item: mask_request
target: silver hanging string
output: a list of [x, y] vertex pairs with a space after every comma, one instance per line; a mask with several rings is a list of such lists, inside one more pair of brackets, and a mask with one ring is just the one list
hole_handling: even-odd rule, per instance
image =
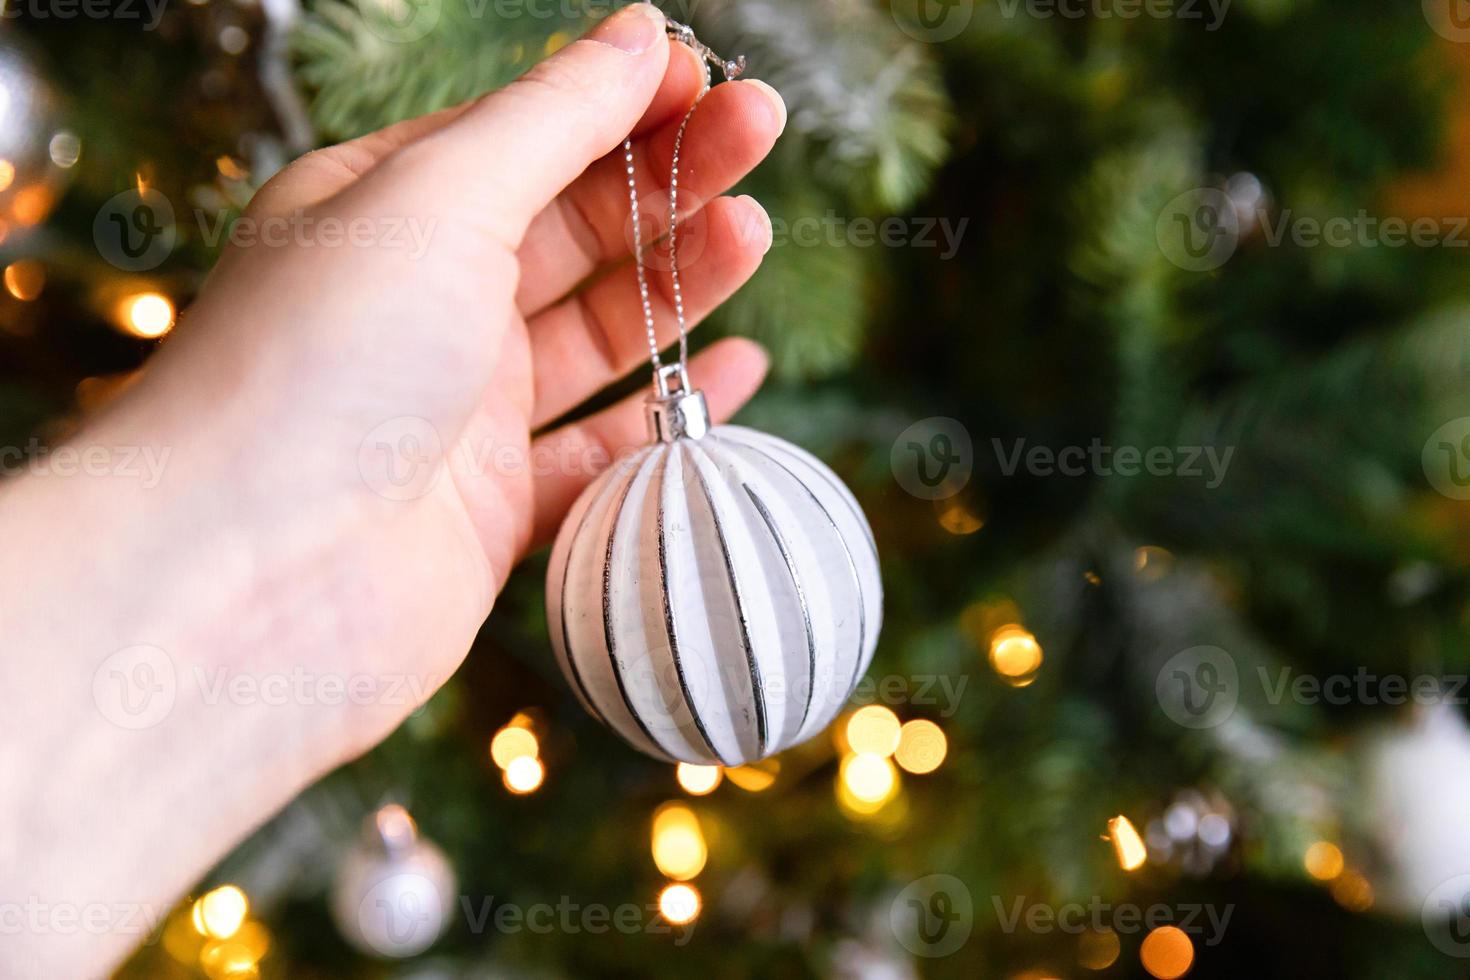
[[[688, 343], [687, 326], [677, 259], [678, 181], [682, 144], [690, 119], [712, 84], [707, 79], [676, 132], [671, 165], [668, 242], [671, 288], [679, 338], [679, 359], [676, 367], [681, 384], [687, 388]], [[646, 268], [632, 140], [631, 136], [624, 142], [624, 154], [628, 179], [635, 264], [656, 390], [662, 395], [668, 395], [667, 380], [668, 372], [663, 363], [657, 339], [656, 326]], [[738, 77], [746, 67], [744, 55], [732, 60], [723, 60], [706, 45], [699, 41], [690, 27], [667, 19], [666, 30], [670, 39], [686, 44], [707, 63], [720, 69], [726, 82]]]

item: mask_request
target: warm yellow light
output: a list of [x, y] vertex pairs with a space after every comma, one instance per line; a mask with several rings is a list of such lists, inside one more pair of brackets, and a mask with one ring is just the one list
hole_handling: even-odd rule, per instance
[[1363, 912], [1372, 907], [1375, 895], [1371, 884], [1360, 872], [1349, 869], [1344, 871], [1333, 881], [1330, 890], [1332, 897], [1342, 906], [1350, 911]]
[[991, 666], [1006, 682], [1016, 686], [1025, 686], [1033, 680], [1043, 661], [1042, 649], [1033, 634], [1014, 623], [996, 630], [991, 639], [989, 657]]
[[514, 759], [506, 766], [503, 776], [504, 785], [513, 793], [520, 795], [532, 793], [543, 784], [545, 773], [544, 767], [539, 759], [531, 756], [521, 756]]
[[1331, 842], [1317, 841], [1306, 850], [1303, 861], [1305, 869], [1312, 877], [1322, 881], [1330, 881], [1342, 874], [1344, 867], [1344, 857], [1339, 847]]
[[1120, 867], [1127, 871], [1133, 871], [1142, 866], [1147, 861], [1147, 849], [1136, 829], [1126, 816], [1120, 815], [1108, 820], [1108, 829]]
[[1154, 546], [1144, 546], [1135, 550], [1134, 559], [1135, 568], [1140, 578], [1146, 581], [1156, 581], [1168, 573], [1172, 567], [1174, 559], [1173, 554], [1165, 548]]
[[1185, 975], [1193, 965], [1194, 953], [1192, 942], [1184, 931], [1174, 926], [1163, 926], [1150, 932], [1143, 942], [1140, 951], [1140, 957], [1143, 967], [1158, 980], [1174, 980]]
[[697, 918], [701, 909], [701, 901], [699, 893], [695, 888], [687, 884], [676, 883], [668, 885], [661, 891], [658, 901], [660, 912], [667, 922], [676, 925], [688, 924]]
[[958, 494], [935, 501], [935, 505], [938, 515], [938, 521], [943, 529], [956, 536], [966, 536], [981, 530], [984, 525], [984, 517], [967, 506]]
[[45, 284], [46, 278], [44, 267], [36, 260], [20, 260], [5, 268], [3, 278], [5, 289], [13, 297], [22, 301], [31, 301], [39, 296]]
[[708, 857], [707, 846], [696, 815], [688, 807], [678, 803], [671, 803], [659, 808], [654, 818], [651, 849], [654, 862], [661, 872], [671, 879], [682, 881], [692, 879], [703, 870]]
[[506, 769], [517, 759], [525, 757], [535, 758], [539, 757], [539, 744], [537, 738], [528, 728], [515, 725], [508, 725], [499, 730], [492, 739], [490, 747], [491, 758], [499, 768]]
[[869, 705], [858, 710], [850, 718], [846, 726], [846, 740], [851, 752], [886, 757], [892, 755], [900, 744], [901, 724], [895, 713], [889, 708], [879, 705]]
[[676, 770], [676, 778], [682, 788], [691, 795], [698, 796], [707, 795], [719, 785], [723, 778], [721, 768], [717, 766], [703, 766], [679, 763]]
[[932, 772], [939, 767], [947, 753], [947, 738], [937, 724], [926, 719], [913, 719], [901, 727], [899, 742], [894, 758], [901, 768], [915, 774], [924, 774]]
[[842, 787], [859, 809], [875, 811], [895, 795], [898, 788], [898, 776], [895, 768], [889, 759], [879, 755], [862, 753], [847, 756], [841, 763], [839, 777]]
[[227, 940], [210, 941], [201, 951], [199, 961], [202, 972], [212, 980], [245, 980], [259, 976], [257, 964], [268, 948], [269, 938], [263, 927], [248, 921], [236, 936]]
[[1108, 968], [1116, 961], [1120, 953], [1120, 942], [1116, 933], [1109, 929], [1085, 931], [1079, 938], [1078, 964], [1088, 970], [1100, 971]]
[[219, 939], [227, 939], [235, 935], [248, 916], [248, 901], [243, 891], [234, 885], [225, 885], [214, 889], [204, 895], [195, 903], [192, 915], [196, 929], [203, 935]]
[[7, 159], [0, 159], [0, 192], [2, 192], [10, 187], [14, 180], [16, 171], [12, 162]]
[[769, 789], [774, 783], [780, 771], [780, 764], [778, 760], [771, 758], [748, 765], [725, 770], [725, 776], [736, 786], [749, 792], [758, 793]]
[[166, 297], [157, 293], [145, 293], [127, 298], [122, 304], [120, 322], [123, 329], [136, 336], [150, 339], [163, 336], [173, 327], [175, 316], [175, 310], [172, 302]]

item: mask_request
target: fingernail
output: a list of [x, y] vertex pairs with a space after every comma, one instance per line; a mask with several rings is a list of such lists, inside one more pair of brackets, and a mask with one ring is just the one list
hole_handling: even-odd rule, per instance
[[768, 213], [763, 206], [753, 197], [749, 195], [742, 195], [739, 199], [747, 204], [754, 212], [764, 227], [766, 241], [763, 254], [768, 254], [774, 243], [774, 233], [772, 223]]
[[784, 100], [774, 88], [760, 79], [743, 79], [742, 83], [754, 86], [760, 89], [766, 97], [778, 129], [778, 133], [784, 131], [787, 120], [787, 110]]
[[639, 54], [649, 49], [665, 32], [665, 20], [663, 14], [649, 3], [638, 3], [624, 8], [602, 22], [588, 35], [591, 39], [614, 47], [631, 54]]

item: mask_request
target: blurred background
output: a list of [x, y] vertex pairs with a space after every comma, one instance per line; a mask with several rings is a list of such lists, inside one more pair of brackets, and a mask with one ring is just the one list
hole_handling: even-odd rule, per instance
[[[811, 743], [742, 770], [672, 768], [637, 755], [583, 714], [554, 668], [542, 610], [543, 555], [515, 575], [459, 675], [379, 749], [319, 783], [244, 843], [167, 915], [120, 976], [153, 978], [784, 977], [1440, 978], [1470, 975], [1470, 575], [1470, 8], [1453, 0], [688, 0], [663, 6], [786, 96], [791, 122], [774, 155], [745, 185], [773, 214], [777, 242], [759, 275], [697, 336], [751, 335], [772, 349], [775, 377], [740, 419], [813, 450], [848, 480], [874, 524], [886, 587], [885, 627], [872, 670], [833, 729]], [[617, 4], [568, 0], [7, 0], [0, 32], [0, 445], [46, 447], [118, 393], [172, 331], [253, 191], [299, 152], [473, 96], [510, 80]]]

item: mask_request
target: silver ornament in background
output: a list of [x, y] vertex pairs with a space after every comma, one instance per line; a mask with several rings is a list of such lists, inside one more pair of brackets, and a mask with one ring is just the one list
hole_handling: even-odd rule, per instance
[[413, 957], [427, 949], [445, 933], [456, 904], [457, 879], [452, 867], [440, 849], [419, 835], [415, 822], [404, 808], [394, 803], [380, 808], [366, 820], [363, 836], [339, 868], [331, 895], [331, 912], [341, 934], [354, 947], [367, 954], [393, 958]]
[[647, 405], [653, 444], [604, 473], [578, 500], [559, 533], [548, 569], [547, 612], [559, 664], [586, 709], [639, 750], [659, 758], [709, 765], [739, 766], [781, 751], [820, 732], [842, 708], [873, 656], [881, 623], [881, 585], [875, 540], [855, 499], [825, 464], [788, 442], [739, 426], [711, 427], [703, 393], [690, 390], [682, 365], [671, 365], [656, 372], [658, 389]]

